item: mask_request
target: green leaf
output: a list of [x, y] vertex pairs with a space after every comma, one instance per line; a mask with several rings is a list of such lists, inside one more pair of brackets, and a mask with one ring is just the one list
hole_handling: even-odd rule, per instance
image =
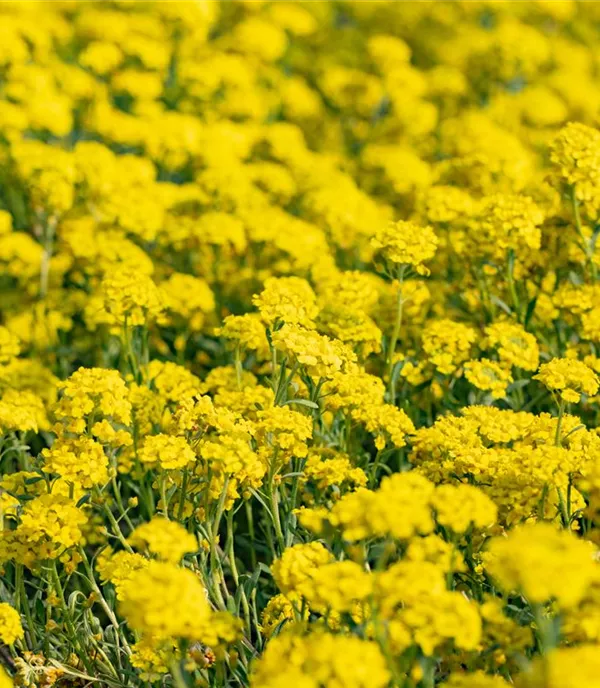
[[90, 495], [86, 494], [79, 499], [76, 505], [78, 508], [82, 506], [90, 501]]
[[317, 409], [319, 408], [318, 404], [310, 400], [300, 399], [291, 399], [293, 400], [288, 400], [282, 405], [291, 404], [297, 404], [305, 406], [310, 408]]
[[503, 300], [498, 297], [494, 295], [491, 296], [491, 301], [496, 305], [499, 307], [509, 315], [512, 315], [512, 310]]
[[537, 302], [537, 295], [528, 303], [527, 307], [524, 322], [525, 328], [528, 325], [534, 313]]

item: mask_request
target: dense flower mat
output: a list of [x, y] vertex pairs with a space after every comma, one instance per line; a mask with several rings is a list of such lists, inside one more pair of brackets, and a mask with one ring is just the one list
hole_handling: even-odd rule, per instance
[[598, 688], [600, 684], [600, 396], [600, 223], [600, 3], [571, 1], [469, 2], [2, 2], [0, 11], [0, 686], [84, 688], [250, 686], [257, 688]]

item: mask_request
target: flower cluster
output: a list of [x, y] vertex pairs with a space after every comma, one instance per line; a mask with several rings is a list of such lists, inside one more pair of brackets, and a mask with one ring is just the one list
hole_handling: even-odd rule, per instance
[[0, 688], [94, 685], [112, 688], [289, 688], [595, 688], [600, 674], [600, 194], [599, 65], [600, 13], [596, 3], [571, 0], [417, 2], [295, 1], [14, 2], [0, 6]]

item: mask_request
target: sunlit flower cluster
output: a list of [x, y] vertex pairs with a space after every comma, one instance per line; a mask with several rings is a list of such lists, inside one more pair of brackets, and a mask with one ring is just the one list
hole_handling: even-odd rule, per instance
[[401, 2], [242, 0], [67, 2], [0, 2], [0, 688], [225, 688], [600, 688], [600, 62], [600, 8], [584, 0]]

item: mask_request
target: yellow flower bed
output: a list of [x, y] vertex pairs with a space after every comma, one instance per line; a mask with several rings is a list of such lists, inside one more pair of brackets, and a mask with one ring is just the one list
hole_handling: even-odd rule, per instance
[[0, 2], [0, 688], [510, 688], [600, 688], [600, 59], [600, 3], [581, 0], [350, 1], [214, 0], [23, 2]]

